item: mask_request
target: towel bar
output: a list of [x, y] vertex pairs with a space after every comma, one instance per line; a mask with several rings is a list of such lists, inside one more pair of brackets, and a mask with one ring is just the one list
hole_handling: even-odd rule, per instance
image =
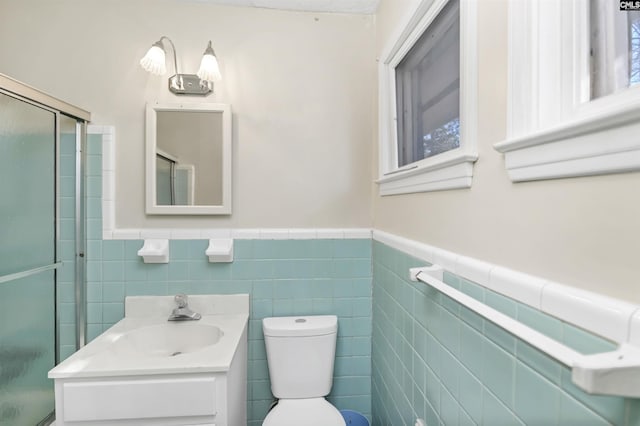
[[614, 351], [588, 355], [584, 355], [549, 337], [511, 318], [475, 299], [453, 288], [441, 281], [443, 269], [436, 264], [430, 267], [410, 269], [410, 277], [415, 281], [420, 281], [432, 287], [495, 324], [571, 369], [573, 383], [586, 392], [592, 394], [613, 395], [636, 398], [640, 397], [640, 348], [624, 342]]

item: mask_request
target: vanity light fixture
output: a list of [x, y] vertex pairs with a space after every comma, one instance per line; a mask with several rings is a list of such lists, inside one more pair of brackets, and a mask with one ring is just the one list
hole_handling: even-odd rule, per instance
[[180, 74], [178, 70], [175, 47], [172, 41], [166, 36], [162, 36], [158, 41], [153, 44], [146, 54], [140, 61], [140, 65], [147, 71], [156, 75], [164, 75], [166, 72], [166, 67], [165, 48], [164, 41], [168, 42], [172, 48], [173, 54], [175, 74], [169, 78], [168, 85], [171, 92], [180, 95], [193, 95], [208, 96], [213, 90], [213, 82], [221, 79], [221, 76], [216, 56], [212, 46], [211, 41], [209, 41], [201, 62], [200, 68], [197, 74]]

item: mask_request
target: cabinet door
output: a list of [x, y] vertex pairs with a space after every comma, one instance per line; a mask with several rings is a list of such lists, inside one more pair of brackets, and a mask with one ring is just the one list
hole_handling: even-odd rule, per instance
[[156, 419], [186, 417], [199, 417], [204, 420], [217, 414], [216, 399], [216, 379], [212, 377], [200, 377], [196, 378], [137, 379], [125, 380], [97, 380], [63, 383], [63, 410], [62, 419], [66, 422], [112, 421], [128, 419]]

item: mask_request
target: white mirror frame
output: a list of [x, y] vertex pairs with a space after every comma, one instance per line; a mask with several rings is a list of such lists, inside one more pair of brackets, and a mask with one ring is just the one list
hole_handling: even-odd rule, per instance
[[[145, 178], [146, 192], [146, 214], [172, 215], [230, 215], [232, 211], [232, 116], [230, 104], [210, 103], [189, 104], [181, 103], [157, 103], [146, 105], [146, 148], [145, 152], [146, 174]], [[221, 112], [223, 116], [222, 165], [223, 169], [222, 176], [222, 205], [216, 205], [161, 206], [156, 204], [156, 151], [157, 111], [200, 111]]]

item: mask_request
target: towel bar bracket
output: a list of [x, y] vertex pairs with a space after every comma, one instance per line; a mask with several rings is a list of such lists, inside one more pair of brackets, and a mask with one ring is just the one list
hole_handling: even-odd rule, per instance
[[640, 398], [640, 348], [623, 343], [614, 351], [583, 356], [577, 360], [572, 367], [572, 380], [575, 384], [588, 393], [597, 394], [614, 395], [635, 398]]
[[410, 268], [409, 272], [409, 276], [410, 280], [415, 282], [419, 281], [418, 275], [422, 273], [426, 274], [442, 282], [443, 278], [444, 270], [441, 266], [437, 265], [430, 265], [432, 266]]

